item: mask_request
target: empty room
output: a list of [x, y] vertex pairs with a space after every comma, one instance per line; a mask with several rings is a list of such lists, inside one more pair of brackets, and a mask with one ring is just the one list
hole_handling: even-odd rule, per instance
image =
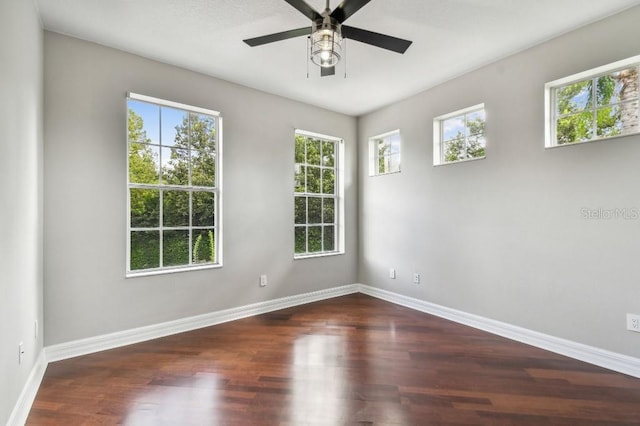
[[0, 424], [13, 425], [640, 425], [640, 0], [544, 0], [532, 2], [501, 0], [0, 0]]

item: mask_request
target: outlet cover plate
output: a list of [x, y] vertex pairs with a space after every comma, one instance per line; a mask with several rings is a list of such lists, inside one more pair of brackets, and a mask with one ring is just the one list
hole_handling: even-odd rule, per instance
[[632, 314], [627, 314], [627, 329], [631, 331], [640, 332], [640, 315]]

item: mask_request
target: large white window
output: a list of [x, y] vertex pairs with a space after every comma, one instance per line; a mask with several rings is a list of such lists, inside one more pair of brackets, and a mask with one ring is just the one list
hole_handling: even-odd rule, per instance
[[640, 101], [639, 81], [640, 69], [640, 56], [631, 58], [547, 83], [545, 87], [546, 101], [546, 146], [551, 147], [605, 139], [614, 137], [640, 133], [639, 105]]
[[399, 129], [370, 138], [369, 140], [370, 176], [380, 175], [400, 172], [401, 148], [401, 139]]
[[343, 189], [341, 171], [341, 162], [343, 141], [338, 138], [297, 130], [295, 134], [295, 161], [294, 226], [295, 254], [296, 258], [343, 253], [344, 236], [343, 223]]
[[434, 118], [433, 124], [434, 128], [434, 165], [438, 165], [485, 158], [486, 141], [485, 136], [485, 125], [486, 119], [485, 115], [484, 104], [480, 104]]
[[217, 112], [136, 94], [130, 93], [127, 99], [128, 190], [127, 265], [127, 275], [137, 275], [217, 266], [221, 266], [221, 169], [222, 126], [221, 118]]

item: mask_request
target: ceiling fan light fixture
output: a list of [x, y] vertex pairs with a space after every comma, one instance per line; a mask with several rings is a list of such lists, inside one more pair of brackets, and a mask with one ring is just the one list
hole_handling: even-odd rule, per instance
[[338, 26], [332, 25], [317, 30], [312, 33], [310, 47], [311, 45], [310, 57], [312, 62], [321, 67], [333, 67], [341, 60], [342, 37]]

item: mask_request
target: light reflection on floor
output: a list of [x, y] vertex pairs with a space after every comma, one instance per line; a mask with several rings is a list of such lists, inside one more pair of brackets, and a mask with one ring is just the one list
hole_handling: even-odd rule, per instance
[[199, 374], [192, 377], [180, 378], [180, 385], [171, 385], [169, 380], [166, 385], [154, 386], [152, 390], [137, 396], [130, 407], [123, 424], [136, 426], [157, 425], [213, 425], [220, 424], [218, 416], [220, 412], [219, 408], [220, 378], [213, 374]]
[[346, 387], [347, 383], [341, 363], [348, 353], [344, 336], [326, 335], [308, 335], [296, 340], [294, 344], [294, 361], [292, 367], [292, 390], [291, 419], [293, 424], [304, 424], [310, 420], [321, 420], [328, 424], [333, 423], [338, 424], [344, 415], [344, 405], [340, 400], [347, 391]]

